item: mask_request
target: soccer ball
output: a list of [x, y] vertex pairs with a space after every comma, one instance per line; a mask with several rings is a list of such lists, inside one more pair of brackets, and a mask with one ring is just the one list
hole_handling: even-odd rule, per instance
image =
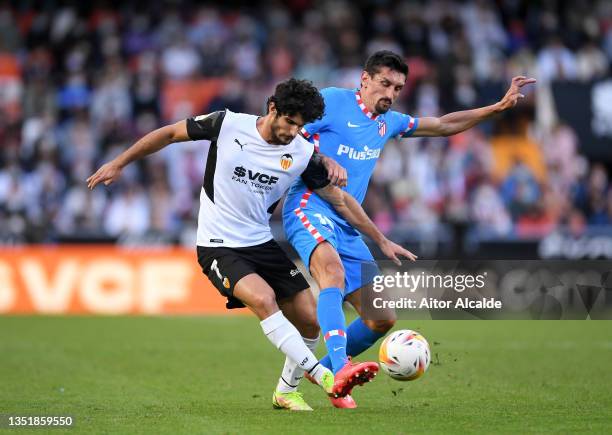
[[380, 347], [379, 354], [379, 362], [384, 372], [394, 379], [402, 381], [408, 381], [416, 379], [422, 376], [428, 368], [431, 360], [429, 345], [425, 338], [417, 332], [410, 330], [399, 330], [392, 333], [385, 338]]

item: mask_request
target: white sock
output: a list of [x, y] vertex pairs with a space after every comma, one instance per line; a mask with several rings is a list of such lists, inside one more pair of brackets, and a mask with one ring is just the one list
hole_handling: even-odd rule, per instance
[[311, 369], [306, 371], [317, 381], [317, 382], [320, 386], [322, 376], [327, 372], [331, 371], [317, 361], [316, 365]]
[[296, 328], [285, 317], [280, 310], [260, 322], [263, 331], [270, 341], [290, 359], [297, 362], [297, 367], [310, 372], [314, 376], [314, 372], [321, 372], [317, 370], [320, 366], [316, 357], [306, 345]]
[[[287, 356], [282, 373], [277, 385], [277, 391], [285, 393], [296, 391], [300, 382], [304, 375], [304, 370], [297, 365], [293, 360], [288, 357]], [[314, 354], [319, 342], [319, 336], [315, 338], [308, 338], [302, 337], [303, 341], [310, 350]]]

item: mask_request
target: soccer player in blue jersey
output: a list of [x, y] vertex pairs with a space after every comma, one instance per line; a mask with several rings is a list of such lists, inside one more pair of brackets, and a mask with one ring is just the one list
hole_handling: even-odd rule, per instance
[[[360, 89], [327, 88], [322, 90], [326, 108], [323, 118], [305, 126], [303, 135], [315, 139], [322, 153], [335, 159], [348, 173], [347, 191], [361, 203], [364, 199], [369, 181], [385, 143], [392, 137], [449, 136], [466, 130], [498, 113], [513, 107], [522, 96], [520, 88], [536, 81], [522, 76], [513, 78], [510, 88], [500, 101], [490, 106], [447, 114], [441, 117], [415, 117], [389, 110], [405, 84], [409, 68], [399, 55], [385, 50], [374, 53], [367, 61], [361, 76]], [[374, 275], [379, 273], [376, 263], [359, 232], [354, 229], [325, 202], [305, 186], [302, 181], [298, 180], [291, 187], [283, 209], [283, 220], [288, 239], [309, 269], [321, 289], [317, 311], [318, 319], [329, 354], [320, 361], [335, 372], [337, 380], [352, 365], [348, 358], [358, 355], [370, 347], [394, 326], [395, 320], [393, 313], [385, 320], [370, 320], [359, 317], [347, 327], [342, 309], [342, 301], [348, 301], [361, 316], [361, 293], [371, 285]], [[332, 399], [333, 406], [353, 409], [356, 405], [351, 395]], [[411, 255], [407, 258], [414, 261], [417, 256]]]

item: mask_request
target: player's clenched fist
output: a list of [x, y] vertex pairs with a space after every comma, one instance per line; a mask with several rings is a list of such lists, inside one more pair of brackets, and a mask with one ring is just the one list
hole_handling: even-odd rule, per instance
[[340, 165], [334, 160], [326, 156], [320, 155], [322, 162], [326, 169], [328, 173], [328, 179], [330, 180], [331, 184], [339, 187], [343, 187], [347, 186], [347, 181], [348, 177], [346, 169]]
[[121, 168], [117, 165], [112, 162], [108, 162], [101, 166], [92, 176], [88, 177], [86, 181], [89, 189], [93, 189], [95, 186], [101, 182], [105, 185], [109, 185], [117, 179], [118, 179], [121, 173]]

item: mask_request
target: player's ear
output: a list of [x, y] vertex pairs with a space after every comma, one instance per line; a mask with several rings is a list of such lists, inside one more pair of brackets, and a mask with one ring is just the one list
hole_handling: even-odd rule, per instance
[[363, 70], [361, 74], [361, 87], [365, 88], [367, 85], [370, 79], [370, 76], [368, 72], [364, 70]]
[[268, 113], [272, 113], [272, 114], [276, 115], [277, 110], [274, 102], [273, 101], [269, 101], [268, 104]]

